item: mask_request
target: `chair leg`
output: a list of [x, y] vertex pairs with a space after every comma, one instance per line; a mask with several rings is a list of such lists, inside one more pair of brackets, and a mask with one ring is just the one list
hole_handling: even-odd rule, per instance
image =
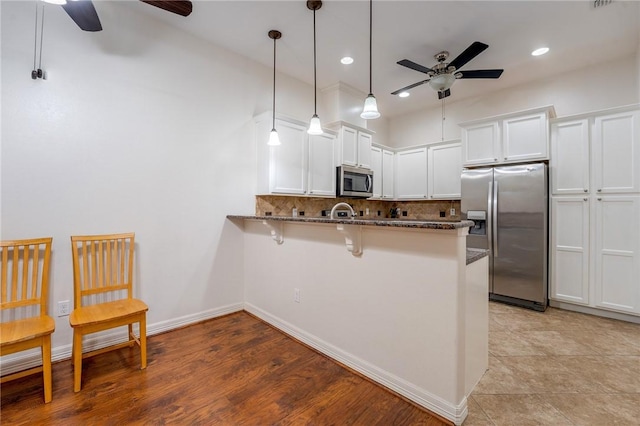
[[44, 396], [45, 403], [51, 402], [52, 398], [52, 378], [51, 355], [51, 336], [50, 334], [43, 337], [42, 353], [43, 367]]
[[128, 339], [131, 347], [134, 345], [135, 341], [134, 342], [133, 328], [133, 324], [131, 323], [129, 324], [128, 325]]
[[143, 313], [140, 319], [139, 326], [140, 324], [140, 343], [141, 369], [145, 369], [147, 365], [147, 357], [146, 334], [146, 313]]
[[73, 353], [74, 375], [74, 392], [79, 392], [81, 388], [82, 359], [82, 333], [78, 330], [74, 328], [73, 345]]

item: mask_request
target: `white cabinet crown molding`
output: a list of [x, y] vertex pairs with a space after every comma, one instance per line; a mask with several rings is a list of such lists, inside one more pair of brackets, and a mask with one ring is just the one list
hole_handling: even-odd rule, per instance
[[553, 105], [542, 106], [503, 114], [476, 119], [471, 120], [458, 123], [458, 126], [463, 127], [471, 126], [482, 123], [490, 121], [496, 121], [501, 120], [508, 119], [520, 116], [533, 114], [546, 112], [548, 114], [548, 118], [552, 119], [556, 117], [555, 109]]

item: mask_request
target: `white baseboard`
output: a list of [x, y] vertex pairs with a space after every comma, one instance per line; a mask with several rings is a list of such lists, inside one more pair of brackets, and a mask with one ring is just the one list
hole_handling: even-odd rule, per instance
[[[214, 318], [243, 310], [244, 305], [241, 303], [236, 303], [193, 314], [188, 315], [173, 319], [147, 325], [147, 336], [158, 334], [202, 321]], [[41, 356], [39, 350], [36, 349], [9, 355], [0, 360], [0, 370], [2, 375], [10, 374], [19, 371], [39, 366], [42, 364]], [[83, 352], [88, 352], [124, 342], [128, 339], [127, 332], [120, 330], [116, 332], [98, 333], [88, 336], [83, 343]], [[61, 361], [71, 358], [72, 345], [68, 344], [52, 348], [52, 362]]]
[[632, 314], [629, 314], [586, 306], [560, 301], [549, 299], [549, 306], [561, 309], [598, 316], [640, 324], [640, 316]]
[[310, 334], [279, 318], [272, 315], [249, 303], [244, 303], [245, 310], [298, 340], [369, 378], [379, 384], [403, 396], [428, 410], [441, 416], [453, 422], [457, 425], [461, 425], [468, 413], [466, 397], [460, 404], [456, 406], [429, 392], [403, 379], [322, 340], [315, 336]]

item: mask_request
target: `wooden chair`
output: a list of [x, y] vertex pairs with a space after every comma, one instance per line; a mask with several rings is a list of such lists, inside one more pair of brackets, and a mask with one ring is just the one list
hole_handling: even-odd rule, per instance
[[49, 270], [52, 238], [45, 238], [5, 241], [0, 241], [1, 285], [0, 313], [2, 317], [0, 325], [0, 356], [35, 348], [41, 348], [42, 366], [32, 368], [4, 376], [0, 379], [0, 383], [26, 376], [38, 372], [43, 373], [45, 403], [49, 403], [52, 397], [51, 340], [51, 335], [55, 329], [55, 322], [47, 313]]
[[[68, 318], [73, 329], [73, 343], [72, 356], [74, 368], [74, 391], [79, 392], [81, 387], [82, 359], [137, 343], [140, 347], [141, 369], [146, 368], [146, 314], [148, 307], [143, 301], [133, 298], [134, 233], [71, 237], [73, 265], [74, 289], [74, 309]], [[128, 341], [83, 354], [82, 345], [84, 335], [127, 325], [128, 327]], [[139, 323], [139, 338], [133, 334], [133, 323]]]

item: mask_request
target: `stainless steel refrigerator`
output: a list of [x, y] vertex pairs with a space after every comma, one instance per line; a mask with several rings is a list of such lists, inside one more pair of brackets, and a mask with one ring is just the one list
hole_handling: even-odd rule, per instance
[[548, 267], [548, 176], [547, 165], [543, 163], [536, 163], [486, 168], [464, 169], [462, 173], [461, 212], [463, 219], [474, 220], [475, 226], [470, 229], [467, 239], [467, 248], [490, 249], [489, 270], [489, 298], [542, 311], [547, 307]]

